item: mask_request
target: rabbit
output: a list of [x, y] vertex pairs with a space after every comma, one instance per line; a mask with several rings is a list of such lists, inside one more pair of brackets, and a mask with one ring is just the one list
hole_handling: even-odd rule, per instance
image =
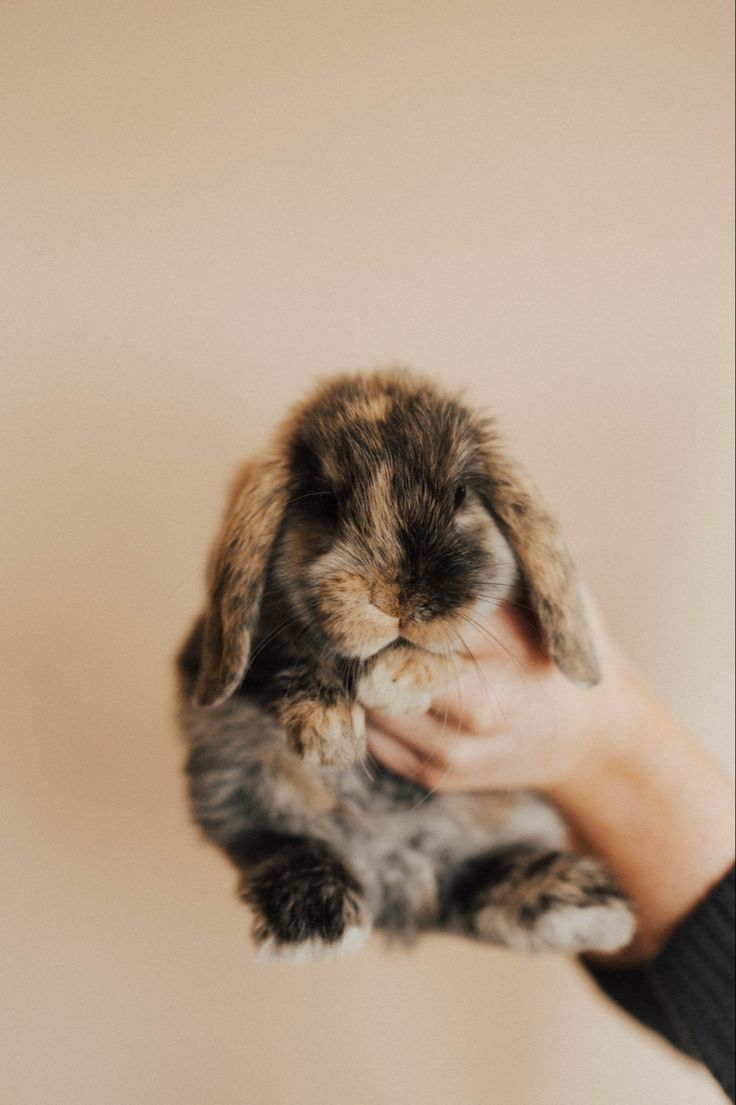
[[535, 612], [548, 652], [565, 676], [581, 685], [594, 685], [600, 675], [568, 555], [556, 525], [521, 469], [508, 457], [493, 423], [422, 377], [396, 369], [327, 378], [278, 428], [266, 451], [239, 469], [207, 570], [207, 604], [178, 654], [179, 721], [188, 749], [186, 766], [192, 815], [207, 837], [222, 849], [238, 873], [238, 894], [251, 910], [259, 958], [303, 963], [357, 950], [375, 929], [409, 946], [423, 931], [445, 931], [527, 952], [613, 952], [629, 943], [636, 925], [631, 907], [599, 861], [567, 850], [565, 826], [551, 805], [529, 792], [466, 794], [430, 792], [366, 759], [364, 711], [423, 712], [447, 682], [466, 626], [495, 606], [524, 596]]

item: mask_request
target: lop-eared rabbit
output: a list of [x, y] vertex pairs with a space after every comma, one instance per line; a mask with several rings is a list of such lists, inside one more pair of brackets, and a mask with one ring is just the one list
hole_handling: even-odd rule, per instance
[[560, 532], [525, 475], [506, 453], [492, 422], [420, 377], [393, 370], [329, 379], [288, 416], [265, 451], [244, 464], [235, 478], [208, 568], [206, 605], [179, 654], [180, 722], [188, 748], [187, 768], [192, 814], [204, 833], [222, 849], [238, 871], [239, 894], [252, 910], [254, 938], [263, 957], [303, 962], [358, 948], [374, 927], [410, 943], [421, 931], [442, 930], [526, 951], [609, 952], [626, 945], [635, 922], [627, 903], [599, 861], [567, 850], [565, 828], [550, 805], [526, 792], [476, 794], [436, 793], [388, 772], [365, 756], [365, 709], [422, 713], [445, 687], [464, 652], [464, 635], [496, 605], [521, 600], [532, 607], [547, 651], [564, 674], [577, 684], [593, 685], [600, 677], [574, 575]]

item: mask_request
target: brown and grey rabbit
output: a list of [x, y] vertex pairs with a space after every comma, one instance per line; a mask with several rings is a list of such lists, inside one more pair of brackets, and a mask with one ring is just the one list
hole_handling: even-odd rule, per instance
[[254, 938], [265, 956], [304, 962], [358, 947], [374, 927], [410, 942], [420, 931], [444, 930], [526, 951], [611, 951], [626, 945], [634, 931], [633, 914], [611, 878], [596, 860], [566, 850], [565, 828], [550, 806], [526, 792], [465, 795], [433, 793], [366, 760], [364, 708], [421, 713], [444, 686], [468, 624], [522, 588], [534, 609], [549, 653], [567, 678], [590, 685], [600, 678], [569, 560], [556, 527], [528, 481], [506, 454], [491, 423], [433, 385], [406, 372], [391, 371], [329, 379], [283, 423], [267, 452], [243, 466], [236, 477], [208, 570], [208, 602], [179, 655], [180, 719], [188, 746], [187, 768], [193, 817], [238, 869], [240, 895], [254, 913]]

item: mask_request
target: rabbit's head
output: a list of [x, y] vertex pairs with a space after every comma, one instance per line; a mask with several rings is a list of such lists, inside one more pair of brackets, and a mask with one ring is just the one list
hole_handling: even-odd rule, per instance
[[203, 706], [226, 701], [242, 680], [257, 624], [266, 575], [288, 601], [291, 617], [308, 628], [315, 646], [343, 659], [365, 659], [399, 640], [445, 654], [463, 646], [463, 636], [490, 605], [502, 603], [517, 580], [525, 586], [551, 656], [570, 680], [590, 685], [599, 675], [569, 560], [556, 527], [526, 477], [508, 457], [491, 424], [431, 384], [408, 373], [393, 370], [329, 380], [282, 425], [268, 453], [244, 467], [236, 479], [209, 571], [209, 599], [196, 701]]

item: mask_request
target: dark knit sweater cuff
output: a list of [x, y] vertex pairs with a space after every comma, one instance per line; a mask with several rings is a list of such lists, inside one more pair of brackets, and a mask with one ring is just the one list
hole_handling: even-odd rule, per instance
[[606, 970], [590, 964], [585, 965], [600, 987], [614, 1000], [643, 1023], [663, 1036], [679, 1049], [705, 1064], [733, 1101], [736, 1078], [734, 1068], [735, 939], [734, 934], [736, 886], [734, 871], [730, 870], [689, 917], [684, 920], [657, 958], [645, 967], [633, 970]]

